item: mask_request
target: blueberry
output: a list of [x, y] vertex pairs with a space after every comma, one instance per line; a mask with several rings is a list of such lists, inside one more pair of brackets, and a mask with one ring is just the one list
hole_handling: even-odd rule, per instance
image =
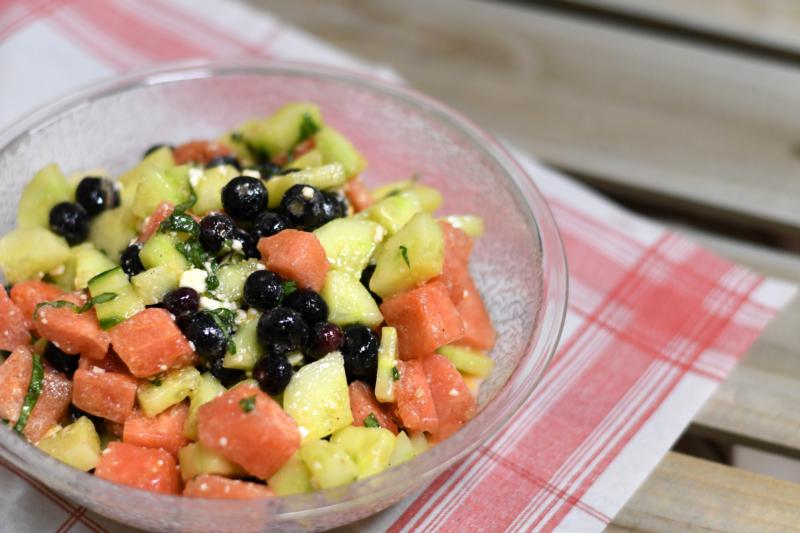
[[268, 237], [276, 234], [285, 229], [289, 228], [289, 222], [284, 216], [278, 213], [270, 211], [268, 211], [258, 216], [254, 223], [250, 231], [253, 238], [257, 241], [263, 237]]
[[140, 259], [139, 254], [142, 248], [142, 243], [135, 243], [128, 246], [120, 255], [120, 263], [123, 270], [128, 276], [133, 276], [145, 270], [145, 269]]
[[261, 255], [257, 248], [257, 240], [253, 238], [253, 236], [245, 230], [237, 227], [234, 232], [233, 239], [241, 244], [241, 249], [240, 253], [246, 258], [251, 258], [260, 259]]
[[112, 181], [108, 179], [99, 177], [85, 177], [79, 183], [75, 194], [76, 200], [86, 211], [90, 218], [99, 214], [106, 209], [112, 209], [118, 207], [120, 203], [120, 194], [117, 185]]
[[298, 184], [291, 187], [287, 190], [281, 201], [281, 206], [290, 225], [303, 229], [312, 230], [320, 226], [324, 219], [323, 196], [317, 189], [309, 185]]
[[196, 353], [208, 361], [212, 361], [223, 356], [226, 351], [228, 338], [225, 333], [209, 313], [201, 311], [192, 316], [186, 323], [184, 330], [186, 337], [194, 344]]
[[232, 166], [238, 170], [241, 170], [241, 165], [239, 161], [235, 156], [231, 155], [225, 155], [221, 156], [218, 156], [211, 159], [205, 164], [205, 168], [208, 169], [213, 168], [219, 166], [228, 165]]
[[236, 227], [233, 221], [228, 215], [221, 213], [214, 213], [208, 215], [201, 220], [199, 240], [204, 249], [210, 253], [216, 255], [221, 251], [226, 241], [232, 239], [235, 231]]
[[273, 355], [263, 357], [257, 362], [253, 369], [252, 374], [253, 378], [257, 381], [261, 389], [268, 394], [275, 395], [282, 393], [290, 381], [293, 373], [292, 367], [285, 355]]
[[370, 383], [374, 382], [375, 374], [377, 370], [377, 358], [379, 346], [379, 339], [373, 331], [364, 325], [356, 324], [343, 328], [343, 341], [341, 352], [344, 358], [346, 372], [351, 379], [363, 379]]
[[258, 339], [271, 355], [283, 354], [303, 348], [307, 342], [309, 333], [307, 326], [298, 312], [285, 307], [276, 307], [266, 311], [261, 315], [257, 327]]
[[190, 318], [198, 310], [200, 297], [195, 289], [188, 287], [181, 287], [171, 291], [164, 296], [163, 301], [164, 307], [179, 320]]
[[283, 297], [283, 279], [278, 275], [268, 270], [257, 270], [250, 274], [245, 282], [243, 292], [243, 301], [249, 306], [261, 311], [265, 311], [279, 305]]
[[382, 298], [375, 293], [370, 290], [369, 285], [372, 276], [375, 270], [375, 265], [368, 265], [362, 272], [360, 279], [361, 284], [369, 291], [373, 298], [378, 304], [382, 304]]
[[72, 376], [78, 367], [79, 359], [79, 355], [71, 355], [64, 352], [52, 342], [47, 342], [43, 355], [45, 359], [54, 369], [64, 373], [68, 378], [72, 378]]
[[257, 167], [254, 169], [258, 171], [262, 180], [268, 180], [274, 176], [279, 175], [281, 171], [281, 166], [270, 162], [266, 162], [257, 166]]
[[336, 193], [322, 192], [323, 200], [323, 224], [337, 218], [341, 218], [346, 216], [348, 211], [348, 207], [343, 197]]
[[312, 325], [318, 322], [325, 322], [328, 318], [328, 306], [322, 297], [314, 291], [309, 289], [299, 289], [289, 294], [283, 301], [283, 305], [300, 313], [307, 324]]
[[57, 204], [50, 210], [49, 217], [49, 224], [52, 231], [65, 238], [71, 246], [78, 244], [86, 239], [89, 229], [89, 219], [86, 210], [78, 204], [69, 202], [62, 202]]
[[245, 372], [241, 370], [225, 368], [223, 365], [224, 361], [224, 357], [220, 357], [211, 362], [209, 369], [212, 375], [216, 377], [221, 383], [225, 387], [229, 388], [246, 378]]
[[259, 179], [246, 176], [240, 176], [231, 180], [222, 190], [222, 200], [223, 206], [226, 212], [237, 221], [245, 221], [250, 222], [255, 220], [259, 214], [263, 212], [266, 208], [268, 203], [268, 194], [266, 189]]
[[144, 153], [142, 157], [145, 158], [157, 150], [164, 147], [167, 147], [173, 150], [174, 150], [174, 146], [173, 146], [169, 144], [162, 143], [158, 144], [155, 144], [149, 147]]
[[312, 360], [316, 360], [332, 352], [340, 349], [343, 341], [343, 333], [339, 327], [329, 322], [318, 322], [312, 326], [310, 336], [309, 344], [306, 350], [306, 355], [310, 357]]

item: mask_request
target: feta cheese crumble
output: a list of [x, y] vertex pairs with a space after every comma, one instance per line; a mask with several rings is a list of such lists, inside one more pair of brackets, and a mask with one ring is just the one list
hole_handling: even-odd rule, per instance
[[187, 287], [193, 289], [200, 294], [206, 291], [206, 280], [209, 274], [204, 270], [193, 268], [182, 273], [179, 283], [179, 287]]

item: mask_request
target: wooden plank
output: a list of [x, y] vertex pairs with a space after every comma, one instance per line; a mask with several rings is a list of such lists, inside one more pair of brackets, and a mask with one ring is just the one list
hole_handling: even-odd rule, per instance
[[795, 0], [670, 0], [666, 2], [662, 0], [565, 0], [566, 2], [594, 8], [601, 7], [612, 11], [649, 18], [656, 21], [669, 23], [750, 42], [800, 53], [800, 4]]
[[287, 20], [363, 58], [392, 65], [413, 84], [552, 163], [611, 191], [671, 206], [699, 210], [707, 217], [793, 236], [800, 235], [798, 160], [800, 153], [800, 114], [786, 111], [800, 108], [800, 70], [758, 62], [730, 54], [513, 5], [445, 0], [370, 1], [252, 0]]
[[663, 460], [615, 518], [606, 531], [612, 532], [635, 531], [659, 532], [692, 531], [760, 532], [783, 531], [800, 531], [800, 485], [671, 452]]

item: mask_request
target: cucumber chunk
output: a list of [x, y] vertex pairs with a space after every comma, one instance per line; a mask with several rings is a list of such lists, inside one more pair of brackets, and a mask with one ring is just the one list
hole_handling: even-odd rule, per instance
[[358, 469], [358, 479], [363, 479], [382, 472], [388, 467], [390, 459], [395, 447], [395, 437], [390, 431], [384, 428], [375, 428], [348, 426], [334, 433], [330, 440], [330, 442], [345, 451], [355, 463]]
[[318, 167], [323, 164], [323, 156], [319, 150], [314, 149], [306, 153], [300, 157], [286, 164], [283, 168], [289, 168], [302, 169]]
[[221, 197], [221, 191], [227, 183], [240, 174], [233, 166], [227, 165], [222, 165], [205, 170], [197, 182], [194, 188], [197, 199], [196, 202], [192, 208], [192, 212], [198, 215], [204, 215], [212, 211], [220, 211], [223, 209]]
[[236, 348], [235, 353], [226, 352], [223, 362], [223, 367], [228, 368], [246, 370], [251, 370], [259, 359], [264, 355], [264, 351], [261, 346], [257, 336], [258, 315], [249, 318], [241, 325], [232, 338]]
[[217, 277], [219, 281], [219, 285], [213, 292], [216, 298], [224, 301], [237, 303], [241, 301], [243, 292], [244, 284], [251, 273], [258, 269], [260, 264], [255, 258], [237, 263], [230, 263], [222, 266], [217, 273]]
[[444, 261], [444, 239], [442, 229], [429, 213], [418, 213], [396, 234], [385, 241], [377, 253], [376, 267], [370, 282], [370, 289], [383, 298], [402, 292], [441, 274]]
[[136, 218], [127, 207], [120, 207], [115, 209], [108, 210], [101, 213], [90, 222], [90, 229], [88, 239], [97, 249], [103, 252], [114, 261], [118, 261], [121, 253], [137, 235], [136, 226]]
[[395, 401], [395, 376], [399, 375], [396, 366], [398, 358], [398, 341], [396, 328], [391, 327], [383, 327], [381, 330], [381, 340], [378, 355], [378, 365], [375, 386], [375, 394], [377, 401], [385, 403]]
[[105, 272], [115, 267], [117, 264], [110, 260], [106, 255], [99, 251], [90, 243], [83, 243], [73, 248], [73, 252], [75, 263], [75, 275], [73, 285], [75, 289], [83, 289], [87, 287], [88, 281], [100, 273]]
[[294, 494], [308, 493], [312, 491], [311, 476], [311, 472], [303, 461], [298, 450], [275, 474], [268, 479], [268, 486], [274, 490], [277, 495], [282, 496]]
[[24, 188], [18, 205], [17, 226], [24, 229], [39, 227], [49, 229], [49, 214], [52, 207], [59, 203], [71, 200], [71, 187], [57, 164], [49, 164], [37, 172], [32, 179]]
[[155, 150], [146, 156], [134, 167], [119, 177], [118, 181], [127, 189], [129, 185], [135, 192], [136, 185], [142, 176], [154, 170], [165, 170], [176, 165], [171, 147], [164, 146]]
[[14, 284], [31, 278], [40, 277], [62, 265], [71, 258], [71, 250], [65, 240], [46, 229], [37, 227], [25, 229], [21, 228], [13, 230], [0, 238], [0, 267], [3, 271], [7, 282]]
[[325, 224], [313, 232], [320, 242], [325, 251], [331, 267], [339, 271], [358, 277], [366, 267], [382, 239], [385, 232], [379, 224], [366, 220], [360, 220], [349, 218], [337, 218]]
[[454, 345], [444, 345], [436, 351], [448, 358], [459, 372], [482, 378], [488, 377], [494, 366], [494, 360], [489, 357], [483, 352], [466, 347]]
[[142, 248], [139, 254], [140, 260], [145, 268], [149, 269], [159, 266], [165, 266], [179, 273], [189, 269], [190, 265], [186, 258], [176, 248], [177, 238], [170, 234], [157, 232], [149, 238]]
[[420, 455], [430, 448], [430, 444], [427, 439], [424, 432], [413, 432], [408, 436], [411, 442], [415, 457]]
[[316, 489], [324, 489], [344, 485], [354, 481], [358, 478], [358, 468], [347, 453], [333, 443], [323, 440], [314, 440], [302, 446], [299, 451], [300, 456], [311, 473], [311, 486]]
[[331, 434], [338, 429], [349, 425], [353, 422], [343, 356], [338, 352], [333, 352], [318, 360], [302, 367], [293, 375], [289, 384], [284, 391], [283, 404], [284, 410], [297, 422], [304, 444]]
[[400, 431], [395, 439], [395, 447], [389, 460], [388, 468], [390, 468], [411, 460], [415, 457], [413, 446], [410, 439], [404, 431]]
[[421, 204], [417, 196], [412, 191], [402, 191], [386, 197], [379, 201], [367, 210], [367, 218], [381, 224], [391, 236], [395, 234], [416, 214], [423, 211]]
[[184, 482], [203, 474], [211, 474], [232, 477], [242, 477], [247, 474], [241, 467], [203, 446], [199, 443], [191, 443], [180, 449], [178, 453], [181, 475]]
[[186, 399], [200, 385], [201, 376], [198, 370], [193, 367], [187, 367], [180, 369], [172, 370], [160, 379], [160, 384], [148, 382], [142, 383], [137, 390], [137, 400], [144, 414], [149, 417], [155, 416], [170, 407]]
[[316, 149], [320, 152], [324, 163], [339, 163], [344, 167], [345, 173], [348, 178], [354, 177], [363, 171], [366, 166], [366, 161], [347, 138], [330, 126], [323, 127], [314, 137]]
[[382, 200], [390, 195], [405, 191], [409, 192], [415, 195], [419, 201], [422, 208], [425, 212], [432, 213], [438, 209], [443, 202], [443, 198], [437, 189], [420, 184], [414, 179], [392, 182], [376, 188], [371, 191], [371, 195], [376, 202]]
[[325, 283], [320, 294], [329, 307], [329, 321], [340, 326], [358, 323], [366, 325], [372, 328], [383, 322], [383, 317], [378, 306], [369, 291], [363, 286], [358, 278], [336, 270], [329, 270], [326, 276]]
[[483, 218], [473, 215], [451, 215], [440, 218], [440, 220], [446, 221], [454, 227], [460, 229], [473, 238], [481, 237], [485, 232]]
[[104, 293], [111, 293], [116, 294], [115, 298], [107, 302], [96, 304], [94, 308], [101, 328], [107, 329], [129, 318], [144, 309], [145, 304], [129, 282], [127, 276], [121, 267], [116, 267], [91, 278], [88, 283], [88, 288], [91, 296], [95, 297]]
[[76, 421], [53, 434], [41, 440], [37, 445], [42, 451], [64, 463], [85, 472], [91, 470], [97, 466], [101, 455], [101, 445], [99, 436], [92, 422], [87, 417], [83, 416]]
[[236, 129], [242, 133], [248, 144], [262, 152], [272, 156], [287, 153], [301, 140], [301, 135], [310, 131], [311, 135], [324, 125], [319, 108], [315, 104], [302, 102], [292, 102], [284, 105], [268, 118], [256, 121], [249, 121]]
[[169, 168], [165, 170], [152, 170], [141, 177], [138, 183], [131, 211], [142, 220], [150, 215], [157, 207], [161, 203], [166, 201], [176, 205], [187, 201], [191, 194], [191, 188], [189, 180], [189, 169], [187, 165]]
[[209, 372], [205, 372], [201, 376], [195, 389], [191, 391], [189, 412], [184, 427], [184, 435], [191, 440], [198, 440], [197, 414], [201, 406], [222, 394], [226, 391], [225, 387]]
[[168, 265], [160, 265], [146, 270], [136, 275], [131, 278], [131, 283], [145, 305], [152, 305], [161, 301], [167, 293], [177, 288], [180, 280], [181, 273]]
[[309, 185], [320, 190], [325, 190], [337, 188], [343, 186], [346, 181], [346, 175], [343, 166], [337, 163], [333, 163], [314, 168], [310, 168], [284, 175], [273, 177], [267, 181], [265, 185], [268, 192], [269, 208], [273, 209], [279, 206], [284, 195], [287, 190], [294, 185], [300, 184]]

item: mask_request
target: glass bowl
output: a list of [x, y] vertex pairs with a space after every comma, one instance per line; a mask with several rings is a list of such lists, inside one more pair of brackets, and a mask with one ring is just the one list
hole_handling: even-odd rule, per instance
[[56, 161], [65, 172], [101, 167], [116, 175], [135, 164], [146, 147], [158, 142], [180, 143], [192, 139], [212, 138], [248, 118], [267, 115], [286, 101], [308, 100], [320, 105], [326, 122], [345, 133], [370, 162], [363, 177], [370, 186], [419, 174], [422, 180], [443, 191], [443, 214], [475, 213], [486, 222], [486, 234], [476, 242], [470, 267], [498, 330], [494, 372], [480, 387], [478, 415], [456, 434], [408, 463], [351, 485], [304, 495], [245, 501], [194, 499], [154, 494], [107, 482], [61, 464], [20, 439], [5, 424], [0, 429], [0, 455], [64, 496], [101, 514], [130, 525], [162, 531], [208, 531], [315, 530], [344, 525], [384, 509], [430, 481], [497, 433], [534, 391], [556, 347], [565, 313], [567, 282], [565, 258], [554, 218], [531, 180], [499, 144], [479, 128], [441, 104], [408, 89], [345, 71], [299, 64], [241, 61], [172, 65], [100, 83], [44, 107], [0, 134], [0, 182], [5, 192], [0, 199], [0, 233], [13, 229], [21, 189], [39, 167]]

